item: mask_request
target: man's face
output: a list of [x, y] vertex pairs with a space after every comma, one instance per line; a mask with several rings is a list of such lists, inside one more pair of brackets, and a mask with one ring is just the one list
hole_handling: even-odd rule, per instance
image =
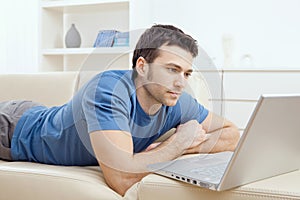
[[163, 104], [167, 106], [174, 106], [179, 98], [185, 87], [188, 79], [192, 72], [192, 64], [193, 58], [191, 54], [187, 51], [179, 47], [175, 46], [161, 46], [159, 56], [152, 62], [154, 63], [149, 63], [149, 69], [146, 76], [147, 81], [144, 86], [149, 95], [149, 98], [152, 98], [153, 103], [159, 104]]

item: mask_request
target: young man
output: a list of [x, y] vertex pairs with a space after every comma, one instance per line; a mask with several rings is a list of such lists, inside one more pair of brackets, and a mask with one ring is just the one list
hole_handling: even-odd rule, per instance
[[[146, 168], [148, 164], [175, 159], [183, 154], [226, 151], [234, 151], [239, 137], [239, 133], [235, 125], [225, 119], [210, 112], [189, 95], [183, 91], [187, 81], [192, 72], [192, 63], [198, 52], [196, 41], [176, 27], [168, 25], [155, 25], [143, 33], [136, 46], [133, 57], [133, 70], [123, 70], [107, 71], [97, 75], [81, 88], [71, 101], [62, 106], [49, 108], [27, 101], [11, 101], [0, 104], [0, 124], [1, 128], [0, 149], [0, 158], [8, 160], [20, 160], [59, 165], [100, 165], [107, 183], [111, 188], [123, 196], [128, 188], [140, 180], [149, 173]], [[156, 139], [172, 128], [176, 128], [176, 132], [162, 143], [153, 143]]]

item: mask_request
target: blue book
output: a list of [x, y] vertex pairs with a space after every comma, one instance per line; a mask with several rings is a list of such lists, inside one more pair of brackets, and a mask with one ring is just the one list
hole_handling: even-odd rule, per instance
[[94, 47], [112, 47], [114, 42], [115, 35], [117, 31], [115, 30], [100, 30], [98, 34], [95, 42], [93, 46]]

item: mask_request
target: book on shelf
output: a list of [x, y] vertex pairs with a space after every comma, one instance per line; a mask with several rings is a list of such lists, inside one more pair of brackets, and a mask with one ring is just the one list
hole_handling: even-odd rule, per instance
[[112, 47], [129, 46], [129, 32], [121, 32], [114, 30], [100, 30], [95, 41], [93, 47]]
[[96, 40], [94, 44], [94, 47], [112, 47], [114, 41], [115, 33], [118, 31], [114, 30], [100, 30], [98, 34]]
[[125, 46], [129, 46], [129, 32], [118, 32], [115, 34], [113, 46], [116, 47]]

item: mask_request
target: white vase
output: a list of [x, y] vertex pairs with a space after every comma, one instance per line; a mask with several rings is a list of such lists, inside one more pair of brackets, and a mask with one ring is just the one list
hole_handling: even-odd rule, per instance
[[79, 33], [75, 26], [75, 24], [72, 24], [70, 28], [67, 32], [65, 38], [65, 44], [67, 48], [79, 48], [81, 44], [81, 38]]
[[224, 57], [223, 67], [227, 68], [230, 67], [234, 67], [234, 62], [233, 58], [234, 50], [234, 39], [232, 35], [226, 34], [227, 35], [223, 35], [222, 40], [222, 45], [223, 49]]

